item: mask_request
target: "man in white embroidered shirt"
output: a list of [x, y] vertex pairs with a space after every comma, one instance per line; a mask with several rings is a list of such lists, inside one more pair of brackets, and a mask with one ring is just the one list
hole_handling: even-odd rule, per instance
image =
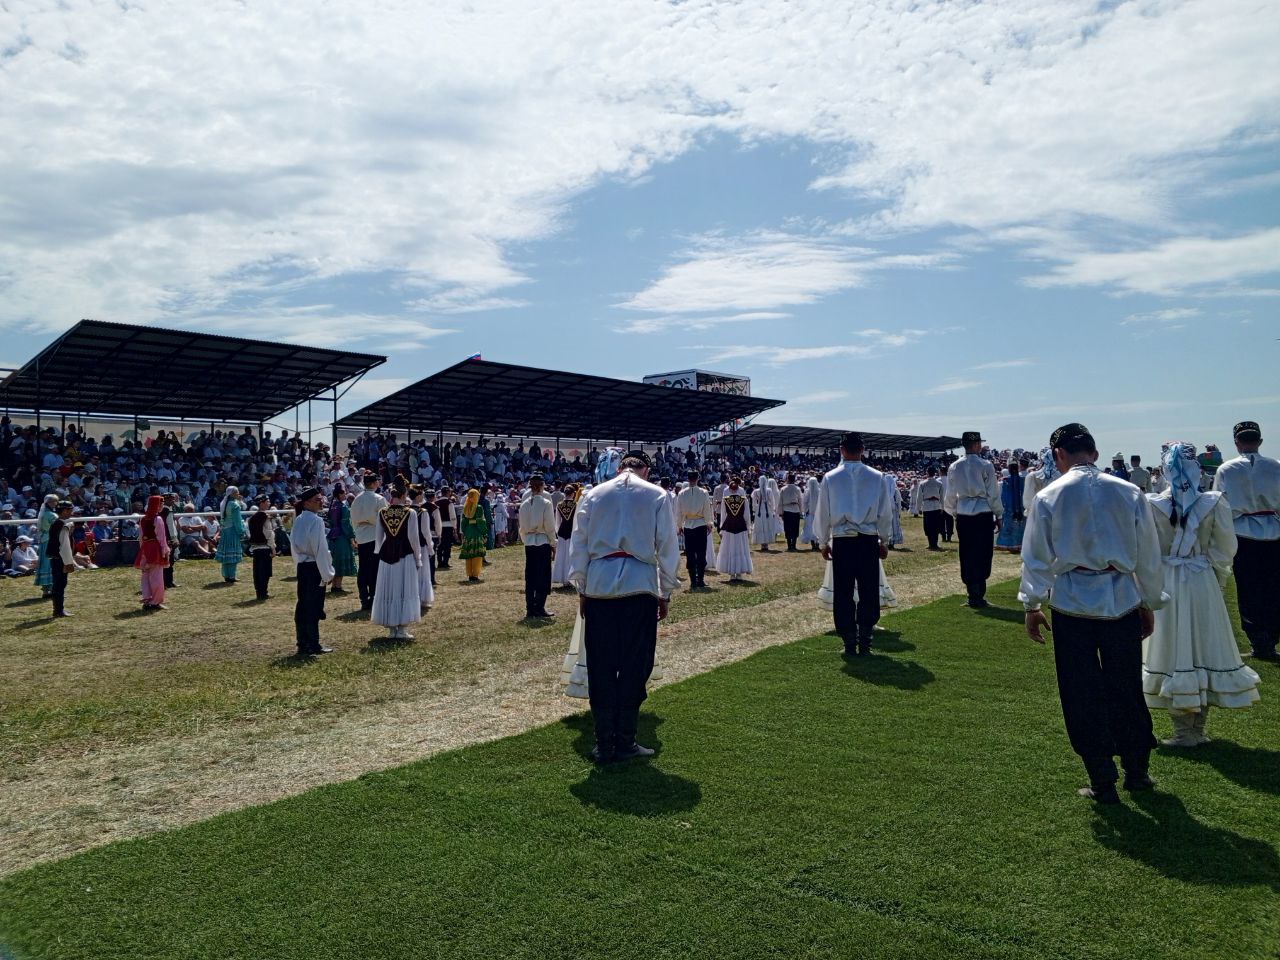
[[[883, 473], [861, 463], [865, 443], [860, 433], [852, 432], [845, 435], [841, 443], [841, 465], [826, 473], [820, 485], [814, 512], [814, 528], [824, 558], [832, 563], [833, 613], [836, 630], [844, 641], [844, 656], [867, 655], [870, 650], [873, 628], [880, 618], [879, 562], [887, 556], [886, 544], [892, 535], [893, 507]], [[858, 599], [854, 600], [855, 586]]]
[[618, 476], [598, 485], [581, 498], [570, 542], [569, 581], [578, 589], [585, 626], [589, 696], [597, 736], [591, 759], [600, 764], [652, 755], [654, 751], [636, 742], [640, 706], [646, 698], [646, 683], [653, 668], [658, 622], [666, 617], [670, 596], [678, 584], [679, 551], [671, 499], [660, 487], [647, 481], [653, 460], [639, 448], [621, 458]]
[[1237, 543], [1233, 566], [1242, 629], [1250, 641], [1253, 658], [1277, 660], [1276, 646], [1280, 635], [1280, 515], [1280, 462], [1259, 453], [1262, 437], [1257, 421], [1241, 421], [1232, 430], [1239, 456], [1221, 465], [1214, 475], [1212, 489], [1222, 492], [1231, 508]]
[[713, 519], [710, 495], [699, 485], [700, 473], [691, 470], [688, 474], [688, 485], [675, 497], [675, 508], [678, 524], [683, 533], [691, 590], [706, 589], [705, 574], [707, 567], [707, 555]]
[[994, 466], [980, 455], [983, 441], [979, 431], [968, 431], [961, 436], [966, 456], [952, 464], [948, 471], [944, 504], [945, 512], [955, 518], [956, 531], [960, 538], [959, 553], [961, 576], [968, 593], [967, 606], [983, 609], [989, 605], [985, 599], [986, 583], [991, 574], [995, 533], [999, 529], [1003, 506]]
[[1063, 714], [1071, 745], [1084, 762], [1091, 784], [1078, 793], [1100, 803], [1118, 804], [1116, 756], [1120, 756], [1128, 791], [1149, 790], [1155, 785], [1148, 775], [1149, 753], [1156, 743], [1142, 688], [1142, 642], [1154, 629], [1154, 611], [1165, 604], [1161, 550], [1153, 512], [1145, 495], [1136, 486], [1098, 470], [1096, 442], [1085, 426], [1073, 422], [1057, 429], [1049, 442], [1061, 477], [1038, 493], [1029, 512], [1023, 544], [1020, 600], [1024, 603], [1026, 632], [1033, 641], [1045, 643], [1041, 630], [1050, 628], [1041, 605], [1047, 603], [1053, 608], [1054, 655]]

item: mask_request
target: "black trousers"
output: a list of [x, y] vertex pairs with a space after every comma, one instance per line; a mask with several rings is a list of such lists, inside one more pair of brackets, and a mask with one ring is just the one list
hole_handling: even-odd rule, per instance
[[1239, 537], [1233, 567], [1237, 588], [1238, 605], [1242, 628], [1248, 637], [1254, 652], [1265, 654], [1275, 650], [1280, 634], [1280, 541], [1265, 541]]
[[985, 598], [986, 582], [991, 575], [995, 536], [994, 515], [990, 512], [972, 515], [959, 515], [955, 517], [956, 530], [959, 536], [959, 554], [961, 577], [968, 591], [970, 600], [979, 600]]
[[451, 555], [454, 542], [454, 527], [444, 527], [441, 536], [439, 544], [437, 548], [437, 569], [448, 569], [450, 566]]
[[252, 551], [252, 574], [256, 594], [259, 599], [267, 599], [269, 583], [273, 574], [273, 566], [272, 551], [268, 549], [257, 549]]
[[649, 593], [613, 599], [587, 598], [584, 617], [590, 707], [594, 718], [597, 746], [603, 754], [628, 747], [635, 742], [640, 706], [647, 697], [646, 684], [653, 668], [657, 635], [658, 598]]
[[174, 568], [179, 558], [180, 546], [177, 542], [170, 542], [169, 561], [163, 572], [163, 583], [166, 588], [173, 588], [175, 585]]
[[1108, 620], [1079, 617], [1055, 611], [1052, 616], [1054, 653], [1059, 691], [1066, 728], [1073, 749], [1082, 758], [1093, 785], [1114, 783], [1118, 776], [1113, 757], [1120, 756], [1125, 770], [1133, 774], [1146, 773], [1151, 749], [1155, 746], [1152, 720], [1142, 692], [1142, 650], [1140, 617], [1136, 610], [1118, 619]]
[[939, 537], [944, 535], [944, 524], [943, 517], [946, 516], [945, 511], [940, 510], [931, 510], [923, 512], [923, 527], [930, 549], [938, 546]]
[[[856, 644], [865, 650], [870, 646], [873, 628], [880, 618], [879, 571], [879, 539], [874, 536], [843, 536], [832, 538], [831, 547], [833, 590], [833, 612], [835, 628], [844, 641], [846, 650], [852, 650]], [[858, 601], [853, 600], [856, 585]]]
[[433, 549], [427, 556], [430, 574], [430, 580], [432, 584], [436, 584], [436, 563], [435, 552]]
[[65, 594], [68, 581], [68, 575], [61, 560], [60, 556], [55, 553], [50, 558], [50, 563], [52, 578], [51, 595], [53, 606], [53, 613], [56, 617], [65, 611]]
[[949, 542], [953, 538], [955, 530], [955, 518], [944, 510], [943, 512], [943, 531], [944, 539]]
[[295, 618], [296, 636], [298, 652], [303, 654], [318, 652], [320, 647], [319, 622], [327, 617], [324, 610], [325, 598], [325, 590], [316, 562], [303, 562], [296, 565], [297, 602], [295, 608]]
[[795, 550], [800, 531], [801, 514], [788, 511], [783, 511], [782, 516], [784, 530], [784, 534], [787, 544], [788, 550]]
[[551, 591], [552, 549], [550, 543], [542, 545], [525, 545], [525, 565], [524, 576], [526, 612], [530, 616], [544, 613], [546, 601]]
[[371, 606], [373, 602], [377, 578], [379, 559], [375, 549], [376, 541], [372, 540], [366, 543], [357, 543], [358, 559], [357, 586], [360, 602], [363, 607]]
[[687, 568], [690, 577], [691, 585], [695, 587], [704, 585], [707, 558], [708, 544], [710, 537], [710, 527], [704, 525], [700, 527], [683, 527]]

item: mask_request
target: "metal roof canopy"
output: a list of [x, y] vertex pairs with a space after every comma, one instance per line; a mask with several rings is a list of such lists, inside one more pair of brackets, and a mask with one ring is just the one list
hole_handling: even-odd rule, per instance
[[[710, 441], [707, 446], [806, 447], [827, 449], [837, 447], [846, 431], [826, 428], [753, 424]], [[862, 431], [865, 447], [872, 451], [934, 452], [949, 450], [962, 445], [960, 438], [944, 436], [935, 437], [891, 434]]]
[[665, 443], [782, 405], [783, 401], [671, 388], [637, 382], [469, 358], [339, 419], [337, 426], [512, 437], [545, 436], [569, 439], [618, 440]]
[[211, 421], [262, 422], [332, 390], [337, 398], [336, 388], [386, 361], [383, 356], [210, 334], [83, 319], [27, 363], [0, 382], [0, 398], [8, 407], [42, 411], [150, 416]]

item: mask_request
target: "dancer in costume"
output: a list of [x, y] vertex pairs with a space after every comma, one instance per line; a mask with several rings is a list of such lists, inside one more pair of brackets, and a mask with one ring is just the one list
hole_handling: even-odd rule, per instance
[[[832, 561], [826, 561], [825, 566], [824, 580], [817, 593], [817, 598], [821, 607], [828, 612], [833, 612], [834, 585]], [[898, 601], [896, 595], [887, 579], [883, 561], [879, 561], [879, 587], [880, 607], [884, 609], [898, 607]], [[860, 600], [855, 582], [854, 595], [854, 603]]]
[[487, 550], [488, 526], [480, 502], [480, 493], [478, 489], [473, 488], [468, 491], [458, 518], [461, 546], [458, 556], [464, 561], [468, 582], [479, 582]]
[[901, 523], [901, 497], [898, 490], [896, 474], [885, 474], [884, 478], [892, 515], [892, 527], [889, 540], [885, 544], [890, 550], [905, 542], [904, 534]]
[[1020, 464], [1012, 460], [1008, 466], [1009, 475], [1001, 479], [1001, 500], [1004, 513], [994, 549], [1015, 553], [1020, 552], [1025, 529], [1024, 495], [1025, 479], [1020, 473]]
[[555, 506], [557, 527], [555, 553], [552, 574], [552, 581], [554, 585], [562, 587], [570, 585], [568, 579], [569, 545], [572, 532], [573, 521], [580, 494], [580, 486], [575, 483], [569, 483], [564, 489], [565, 496]]
[[990, 606], [985, 599], [987, 581], [991, 575], [995, 536], [1003, 510], [993, 465], [981, 456], [983, 441], [979, 431], [968, 431], [961, 434], [966, 456], [949, 467], [943, 508], [955, 519], [956, 530], [960, 538], [959, 555], [961, 576], [968, 593], [967, 605], [973, 608], [983, 608]]
[[239, 488], [235, 486], [228, 486], [219, 510], [220, 536], [215, 555], [221, 566], [222, 577], [225, 583], [236, 583], [238, 566], [243, 558], [243, 541], [247, 531], [243, 518], [242, 500]]
[[350, 508], [347, 502], [348, 496], [343, 485], [339, 483], [333, 487], [333, 498], [328, 511], [328, 537], [334, 570], [334, 576], [329, 588], [332, 593], [341, 594], [348, 592], [343, 588], [344, 576], [358, 576], [356, 561], [356, 536], [352, 522]]
[[1058, 478], [1060, 474], [1055, 463], [1052, 450], [1046, 447], [1040, 453], [1040, 467], [1027, 473], [1024, 478], [1023, 510], [1024, 516], [1030, 511], [1031, 505], [1038, 492]]
[[49, 532], [52, 525], [57, 518], [57, 506], [59, 499], [56, 495], [50, 494], [44, 497], [37, 520], [39, 542], [38, 563], [34, 584], [41, 588], [43, 597], [47, 598], [51, 596], [53, 580], [51, 557], [56, 548], [51, 549]]
[[761, 552], [770, 552], [770, 547], [777, 535], [774, 522], [776, 514], [774, 502], [767, 477], [762, 475], [757, 479], [756, 488], [751, 492], [750, 502], [753, 514], [750, 539], [751, 543], [759, 546]]
[[526, 619], [550, 618], [555, 615], [546, 609], [546, 602], [551, 590], [552, 542], [556, 535], [556, 510], [549, 495], [544, 492], [545, 483], [542, 474], [535, 474], [529, 480], [529, 494], [521, 503], [518, 511], [520, 536], [525, 550], [524, 584], [525, 588]]
[[333, 568], [324, 523], [320, 515], [323, 508], [323, 499], [319, 487], [310, 487], [300, 493], [294, 507], [296, 516], [290, 531], [290, 551], [295, 565], [297, 597], [294, 616], [295, 620], [297, 656], [308, 658], [332, 652], [332, 648], [321, 645], [318, 623], [325, 618], [325, 584], [333, 577]]
[[406, 629], [407, 625], [421, 620], [421, 606], [419, 592], [419, 569], [424, 563], [421, 552], [416, 513], [407, 506], [408, 486], [402, 475], [393, 482], [391, 504], [380, 512], [375, 531], [375, 548], [378, 558], [378, 578], [375, 588], [370, 621], [389, 628], [389, 638], [395, 640], [411, 640], [415, 638]]
[[940, 551], [939, 540], [945, 533], [943, 502], [946, 487], [938, 477], [938, 467], [930, 466], [927, 470], [927, 477], [914, 487], [912, 499], [912, 513], [922, 516], [923, 527], [928, 543], [928, 551]]
[[717, 555], [717, 568], [720, 573], [729, 577], [730, 582], [740, 581], [743, 574], [753, 573], [753, 566], [750, 547], [751, 529], [751, 502], [741, 485], [741, 477], [733, 475], [721, 500], [720, 515], [720, 543]]
[[161, 514], [163, 506], [163, 496], [155, 495], [148, 498], [145, 514], [141, 520], [139, 550], [134, 562], [141, 574], [142, 609], [148, 611], [166, 609], [163, 604], [165, 593], [164, 572], [168, 567], [170, 545], [165, 522]]
[[814, 527], [814, 512], [820, 488], [820, 482], [818, 477], [814, 475], [809, 477], [806, 484], [804, 496], [804, 522], [803, 541], [809, 543], [812, 551], [819, 551], [820, 547]]
[[691, 590], [706, 588], [705, 578], [708, 550], [712, 528], [714, 523], [710, 497], [698, 483], [700, 475], [695, 471], [690, 471], [687, 486], [677, 496], [675, 502], [675, 516], [682, 535]]
[[50, 595], [53, 605], [53, 617], [58, 618], [66, 618], [72, 615], [65, 610], [65, 594], [69, 574], [76, 569], [74, 553], [71, 536], [73, 524], [71, 519], [74, 508], [72, 501], [55, 501], [55, 516], [48, 529], [49, 544], [48, 549], [52, 582]]
[[424, 489], [419, 485], [412, 485], [409, 489], [412, 507], [416, 517], [417, 533], [421, 556], [424, 562], [419, 566], [419, 602], [424, 613], [434, 605], [435, 594], [432, 580], [435, 531], [435, 512], [427, 505]]
[[253, 502], [257, 509], [251, 514], [247, 524], [248, 532], [246, 547], [252, 558], [252, 573], [256, 596], [259, 601], [269, 599], [269, 584], [273, 574], [273, 555], [275, 551], [275, 536], [278, 524], [273, 515], [268, 512], [269, 498], [265, 493], [255, 497]]
[[1258, 699], [1258, 674], [1242, 662], [1221, 590], [1231, 574], [1237, 541], [1228, 502], [1220, 492], [1200, 492], [1201, 469], [1193, 444], [1176, 441], [1169, 443], [1161, 461], [1172, 486], [1167, 493], [1149, 496], [1156, 514], [1164, 567], [1164, 590], [1171, 600], [1155, 614], [1155, 630], [1144, 644], [1143, 687], [1148, 707], [1169, 711], [1175, 734], [1161, 743], [1171, 747], [1194, 747], [1206, 742], [1205, 727], [1210, 707], [1242, 708]]

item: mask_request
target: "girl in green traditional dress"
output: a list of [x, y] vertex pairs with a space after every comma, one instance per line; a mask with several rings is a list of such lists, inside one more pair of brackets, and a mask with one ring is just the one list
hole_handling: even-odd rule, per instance
[[331, 592], [336, 594], [347, 593], [342, 585], [344, 576], [355, 576], [357, 572], [354, 543], [355, 539], [345, 489], [342, 484], [335, 484], [328, 518], [329, 522], [328, 537], [334, 569], [334, 575], [331, 585]]
[[468, 490], [459, 519], [462, 544], [459, 556], [466, 562], [466, 570], [469, 582], [479, 582], [487, 546], [488, 524], [479, 506], [480, 492], [475, 488]]

